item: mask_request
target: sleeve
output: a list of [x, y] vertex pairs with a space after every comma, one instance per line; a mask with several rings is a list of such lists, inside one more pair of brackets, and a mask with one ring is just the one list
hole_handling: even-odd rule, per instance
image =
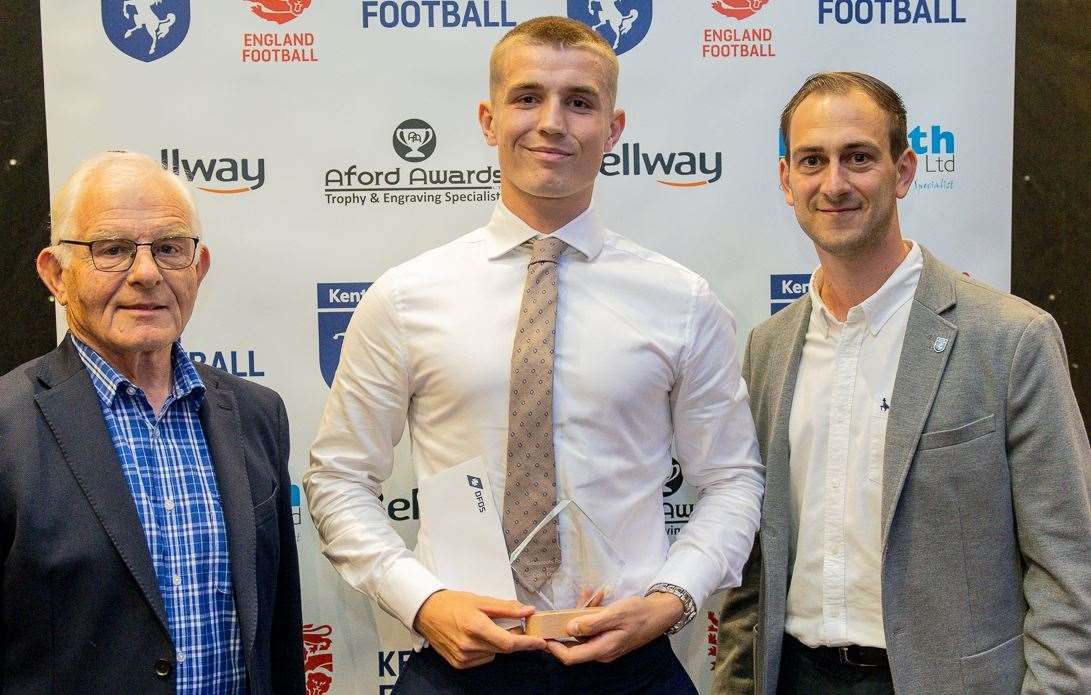
[[278, 529], [280, 545], [276, 600], [272, 617], [271, 640], [271, 678], [274, 692], [278, 695], [305, 695], [304, 651], [302, 637], [302, 625], [300, 583], [295, 535], [291, 505], [291, 482], [288, 469], [290, 447], [288, 421], [283, 402], [278, 396], [277, 401], [278, 435], [278, 449], [277, 472], [279, 488], [278, 511]]
[[[755, 541], [749, 559], [744, 567], [740, 586], [728, 592], [719, 617], [716, 659], [713, 670], [713, 691], [727, 695], [740, 695], [753, 693], [755, 688], [754, 631], [758, 623], [761, 569], [760, 535]], [[752, 384], [751, 375], [751, 351], [753, 343], [753, 332], [751, 332], [743, 362], [743, 376], [748, 385]]]
[[666, 582], [685, 588], [700, 606], [714, 590], [739, 585], [744, 564], [749, 555], [758, 526], [764, 485], [764, 468], [761, 464], [746, 386], [742, 379], [737, 356], [735, 320], [703, 280], [696, 292], [678, 377], [670, 396], [676, 455], [686, 480], [699, 491], [691, 517], [670, 548], [665, 562], [652, 583]]
[[406, 348], [387, 277], [381, 278], [366, 292], [347, 328], [340, 361], [316, 438], [310, 453], [310, 467], [303, 479], [309, 510], [322, 541], [322, 550], [348, 584], [377, 601], [378, 605], [411, 629], [417, 612], [427, 597], [444, 587], [435, 575], [413, 556], [391, 525], [379, 498], [382, 482], [392, 474], [393, 450], [403, 431], [410, 395]]
[[1065, 350], [1059, 328], [1048, 314], [1042, 314], [1027, 326], [1014, 352], [1008, 390], [1007, 445], [1018, 540], [1025, 566], [1023, 589], [1027, 607], [1024, 623], [1024, 647], [1027, 666], [1022, 693], [1091, 693], [1091, 500], [1091, 449], [1069, 378]]

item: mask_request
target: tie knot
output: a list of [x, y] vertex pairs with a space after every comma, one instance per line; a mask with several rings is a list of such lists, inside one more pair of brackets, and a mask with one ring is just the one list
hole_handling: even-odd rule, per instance
[[557, 263], [559, 258], [567, 246], [565, 242], [559, 239], [551, 237], [546, 237], [542, 238], [535, 238], [532, 243], [532, 252], [529, 264], [533, 264], [541, 262], [546, 262]]

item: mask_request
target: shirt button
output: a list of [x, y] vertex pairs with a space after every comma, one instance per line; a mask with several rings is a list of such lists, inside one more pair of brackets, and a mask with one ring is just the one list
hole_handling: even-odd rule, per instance
[[[182, 582], [181, 576], [176, 574], [172, 576], [172, 582], [174, 586], [180, 586]], [[179, 661], [183, 660], [180, 657]]]
[[173, 500], [169, 498], [165, 500], [164, 505], [167, 511], [173, 511], [175, 508], [175, 504]]
[[130, 385], [126, 389], [126, 393], [130, 396], [134, 396], [137, 392], [136, 388]]
[[177, 659], [178, 663], [184, 663], [186, 659], [186, 655], [183, 650], [182, 652], [180, 649], [177, 653]]
[[166, 659], [158, 659], [155, 663], [154, 669], [157, 676], [162, 679], [166, 679], [170, 674], [172, 669], [172, 665], [170, 661]]

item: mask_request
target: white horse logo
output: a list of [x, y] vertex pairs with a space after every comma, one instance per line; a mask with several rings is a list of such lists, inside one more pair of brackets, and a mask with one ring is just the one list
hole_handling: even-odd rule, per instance
[[[612, 48], [617, 51], [622, 36], [630, 31], [639, 16], [639, 12], [635, 8], [627, 14], [623, 14], [620, 8], [621, 0], [588, 0], [587, 12], [597, 17], [598, 23], [591, 28], [597, 30], [601, 27], [606, 26], [612, 31], [615, 37]], [[600, 9], [596, 12], [592, 7], [597, 3]]]
[[[122, 8], [123, 16], [133, 21], [134, 25], [124, 33], [124, 38], [128, 39], [136, 32], [142, 28], [146, 30], [151, 39], [151, 46], [148, 52], [150, 56], [155, 52], [158, 39], [165, 37], [176, 20], [175, 13], [167, 13], [165, 18], [160, 18], [153, 9], [155, 5], [161, 4], [162, 0], [124, 0]], [[130, 17], [130, 7], [133, 11]]]

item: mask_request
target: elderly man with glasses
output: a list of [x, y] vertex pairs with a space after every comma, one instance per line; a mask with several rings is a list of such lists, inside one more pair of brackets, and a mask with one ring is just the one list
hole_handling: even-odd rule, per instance
[[210, 263], [191, 194], [181, 182], [145, 155], [107, 152], [83, 164], [60, 190], [52, 207], [53, 238], [37, 259], [38, 274], [65, 311], [70, 332], [55, 350], [0, 377], [0, 692], [245, 693], [304, 693], [299, 583], [288, 476], [288, 427], [284, 404], [275, 392], [190, 360], [179, 341]]

